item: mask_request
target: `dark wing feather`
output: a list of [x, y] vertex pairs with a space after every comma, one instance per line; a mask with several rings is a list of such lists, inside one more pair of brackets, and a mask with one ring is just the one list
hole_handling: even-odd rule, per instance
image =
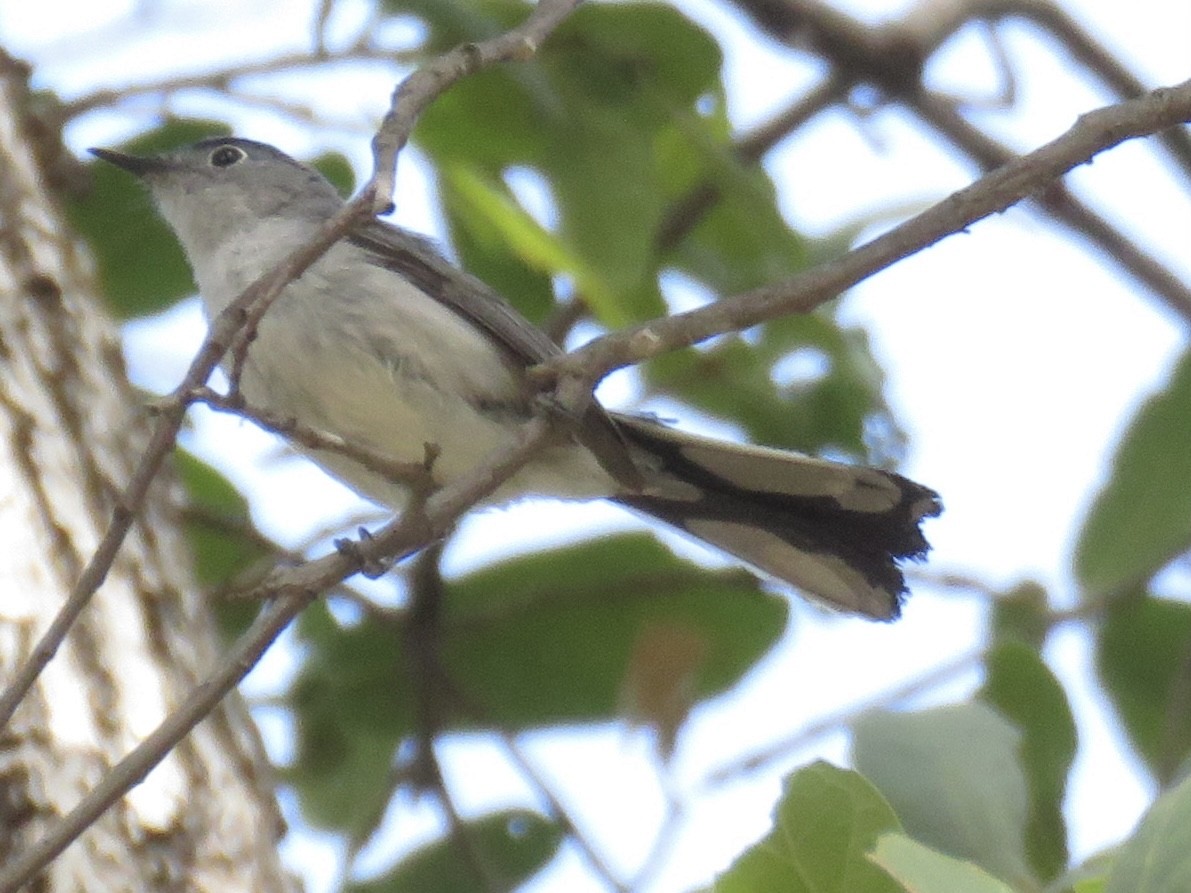
[[347, 240], [369, 252], [377, 264], [395, 272], [487, 334], [520, 365], [530, 367], [562, 352], [550, 337], [526, 319], [509, 303], [481, 280], [455, 267], [440, 254], [429, 240], [381, 221], [373, 220], [351, 232]]

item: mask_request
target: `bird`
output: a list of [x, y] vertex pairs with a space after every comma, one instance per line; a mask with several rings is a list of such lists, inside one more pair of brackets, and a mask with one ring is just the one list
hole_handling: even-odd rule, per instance
[[[261, 319], [240, 367], [239, 390], [249, 406], [289, 418], [398, 462], [420, 462], [433, 449], [430, 472], [439, 486], [457, 480], [514, 439], [537, 405], [528, 370], [562, 353], [560, 347], [485, 283], [447, 261], [428, 239], [375, 217], [353, 227], [283, 291]], [[937, 492], [893, 472], [763, 446], [728, 442], [688, 432], [650, 416], [609, 411], [594, 401], [567, 438], [542, 450], [487, 499], [493, 506], [535, 495], [565, 499], [605, 499], [665, 523], [836, 611], [884, 621], [898, 618], [907, 592], [902, 562], [924, 559], [929, 547], [920, 525], [943, 510]], [[208, 318], [213, 318], [255, 281], [303, 243], [345, 204], [337, 189], [317, 171], [265, 143], [235, 137], [212, 137], [183, 148], [146, 156], [95, 147], [91, 153], [139, 178], [187, 255]], [[395, 510], [407, 503], [408, 485], [335, 451], [317, 450], [306, 454], [358, 493]]]

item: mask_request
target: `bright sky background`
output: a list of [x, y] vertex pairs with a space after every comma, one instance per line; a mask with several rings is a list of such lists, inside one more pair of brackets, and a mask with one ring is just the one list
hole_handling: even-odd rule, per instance
[[[959, 570], [1001, 587], [1037, 578], [1065, 605], [1075, 598], [1068, 564], [1074, 537], [1119, 434], [1139, 402], [1161, 384], [1186, 337], [1150, 296], [1026, 210], [1014, 209], [881, 274], [843, 299], [845, 318], [867, 328], [889, 376], [888, 394], [912, 438], [905, 473], [941, 491], [948, 511], [926, 531], [935, 547], [930, 571]], [[875, 625], [797, 609], [787, 645], [770, 656], [737, 692], [697, 711], [681, 738], [668, 783], [679, 795], [691, 793], [708, 771], [981, 645], [981, 602], [920, 585], [898, 625]], [[8, 49], [34, 62], [36, 82], [71, 95], [303, 44], [309, 33], [310, 11], [298, 0], [261, 4], [198, 2], [127, 3], [46, 0], [0, 5], [0, 32]], [[864, 120], [837, 111], [823, 116], [768, 158], [793, 224], [823, 235], [879, 208], [902, 208], [942, 198], [972, 177], [896, 111], [882, 111]], [[647, 738], [617, 726], [534, 734], [527, 748], [614, 866], [628, 871], [645, 855], [664, 805]], [[1059, 632], [1048, 654], [1071, 694], [1080, 722], [1080, 751], [1068, 794], [1073, 853], [1080, 859], [1127, 834], [1152, 795], [1088, 687], [1091, 654], [1081, 636]], [[245, 424], [198, 416], [187, 443], [252, 492], [257, 520], [285, 543], [297, 542], [358, 502], [300, 459], [277, 461], [277, 444]], [[705, 883], [770, 826], [769, 813], [785, 772], [818, 756], [845, 763], [847, 737], [836, 734], [812, 740], [767, 770], [697, 796], [675, 855], [650, 889], [672, 891]], [[1191, 207], [1152, 146], [1133, 143], [1101, 157], [1073, 177], [1076, 188], [1190, 282]], [[1171, 84], [1191, 76], [1191, 4], [1157, 0], [1074, 0], [1065, 4], [1149, 85]], [[1020, 108], [983, 116], [990, 129], [1019, 149], [1030, 149], [1068, 128], [1078, 113], [1105, 103], [1025, 27], [1001, 30], [1019, 78]], [[311, 137], [287, 120], [238, 107], [232, 118], [240, 134], [275, 143], [293, 154], [334, 147], [367, 168], [367, 129], [387, 101], [391, 83], [373, 71], [350, 70], [286, 83], [286, 94], [323, 103], [339, 119], [358, 119], [360, 132]], [[762, 48], [711, 0], [683, 0], [680, 7], [711, 28], [726, 48], [732, 118], [745, 130], [813, 83], [815, 72]], [[610, 529], [635, 523], [612, 507], [538, 503], [470, 519], [446, 563], [454, 571], [597, 524]], [[139, 383], [161, 392], [173, 387], [202, 336], [202, 320], [193, 301], [158, 321], [131, 327], [127, 341], [132, 374]], [[493, 742], [475, 736], [452, 738], [442, 751], [465, 813], [525, 801], [526, 789]], [[997, 90], [985, 43], [974, 32], [954, 41], [930, 76], [962, 96], [986, 96]], [[110, 144], [149, 126], [158, 106], [150, 100], [79, 121], [66, 135], [72, 148]], [[404, 155], [396, 222], [431, 233], [438, 226], [421, 173]], [[434, 837], [438, 814], [432, 803], [401, 800], [382, 851]], [[298, 834], [285, 852], [316, 892], [329, 882], [334, 841]], [[557, 869], [533, 889], [599, 890], [570, 850]], [[270, 691], [289, 672], [293, 654], [277, 649], [249, 683], [250, 692]], [[980, 680], [970, 671], [930, 695], [931, 703], [964, 697]], [[855, 0], [837, 3], [869, 18], [893, 17], [902, 4]], [[284, 724], [262, 714], [272, 752], [285, 756]], [[360, 0], [343, 0], [335, 22], [346, 31], [365, 6]], [[193, 96], [174, 109], [197, 114], [226, 106]], [[606, 385], [608, 400], [632, 395], [631, 380]]]

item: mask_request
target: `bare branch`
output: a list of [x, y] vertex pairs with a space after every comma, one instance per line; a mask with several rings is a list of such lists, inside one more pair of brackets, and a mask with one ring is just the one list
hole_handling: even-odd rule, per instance
[[236, 82], [249, 77], [272, 74], [323, 65], [331, 61], [373, 61], [394, 64], [408, 63], [413, 60], [414, 54], [365, 45], [358, 45], [329, 56], [317, 48], [311, 51], [295, 52], [197, 74], [172, 77], [150, 82], [138, 83], [116, 88], [103, 88], [64, 104], [60, 111], [64, 123], [98, 108], [106, 108], [143, 96], [167, 95], [189, 90], [203, 90], [230, 91]]
[[345, 456], [381, 476], [405, 484], [414, 490], [428, 491], [434, 487], [431, 465], [426, 462], [401, 462], [359, 444], [347, 441], [340, 436], [306, 426], [296, 419], [282, 417], [261, 408], [249, 405], [241, 399], [227, 398], [204, 387], [192, 396], [192, 402], [200, 402], [216, 411], [234, 414], [249, 419], [265, 430], [283, 437], [311, 450], [331, 452]]
[[375, 199], [374, 212], [383, 213], [390, 208], [395, 185], [397, 155], [405, 145], [419, 116], [430, 103], [452, 85], [470, 73], [502, 61], [524, 61], [532, 57], [545, 39], [578, 4], [581, 0], [541, 0], [522, 24], [500, 35], [478, 43], [462, 45], [420, 67], [400, 84], [392, 96], [391, 105], [373, 142], [375, 172], [366, 192], [371, 191]]
[[[1078, 199], [1064, 183], [1057, 181], [1033, 194], [1031, 198], [1054, 218], [1069, 227], [1075, 236], [1086, 239], [1099, 249], [1097, 255], [1111, 260], [1124, 272], [1140, 281], [1171, 310], [1186, 322], [1191, 323], [1191, 288], [1107, 220]], [[919, 115], [989, 171], [1010, 163], [1015, 157], [1014, 153], [972, 125], [950, 103], [925, 93], [915, 100], [914, 106]]]
[[[774, 118], [737, 140], [734, 148], [737, 156], [743, 163], [755, 163], [783, 139], [828, 106], [844, 97], [852, 84], [846, 77], [832, 76], [806, 95], [798, 99]], [[671, 206], [659, 227], [655, 242], [659, 253], [664, 253], [676, 247], [720, 198], [716, 184], [707, 181], [695, 187]]]
[[809, 723], [787, 737], [747, 755], [737, 758], [710, 772], [700, 784], [705, 788], [719, 787], [758, 770], [806, 746], [815, 739], [840, 730], [864, 712], [893, 705], [951, 680], [956, 676], [975, 668], [985, 656], [984, 648], [965, 653], [935, 667], [920, 676], [885, 691], [869, 699]]
[[[790, 279], [727, 298], [706, 307], [668, 317], [605, 336], [572, 353], [543, 363], [537, 374], [573, 376], [589, 382], [597, 381], [610, 371], [726, 332], [737, 331], [786, 314], [808, 312], [882, 269], [1044, 189], [1073, 168], [1125, 140], [1147, 135], [1191, 119], [1191, 80], [1177, 86], [1156, 90], [1147, 96], [1085, 114], [1062, 136], [1029, 154], [1008, 163], [886, 233], [832, 261]], [[1191, 290], [1182, 285], [1177, 301], [1186, 307], [1184, 315], [1191, 319]]]

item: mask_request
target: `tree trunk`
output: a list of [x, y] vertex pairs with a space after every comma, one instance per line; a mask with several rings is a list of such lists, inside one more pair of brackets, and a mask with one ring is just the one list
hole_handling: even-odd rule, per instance
[[[0, 52], [0, 543], [0, 685], [22, 664], [68, 592], [108, 522], [115, 500], [140, 456], [147, 431], [144, 411], [125, 377], [118, 341], [96, 298], [94, 276], [47, 188], [49, 158], [57, 157], [57, 138], [28, 117], [27, 68]], [[0, 738], [0, 863], [26, 848], [72, 807], [108, 768], [157, 725], [218, 658], [218, 640], [209, 610], [194, 582], [177, 514], [178, 488], [161, 482], [152, 492], [105, 583]], [[277, 859], [276, 842], [282, 829], [259, 740], [242, 702], [231, 697], [138, 786], [53, 863], [36, 889], [50, 893], [101, 891], [281, 891], [294, 889]]]

